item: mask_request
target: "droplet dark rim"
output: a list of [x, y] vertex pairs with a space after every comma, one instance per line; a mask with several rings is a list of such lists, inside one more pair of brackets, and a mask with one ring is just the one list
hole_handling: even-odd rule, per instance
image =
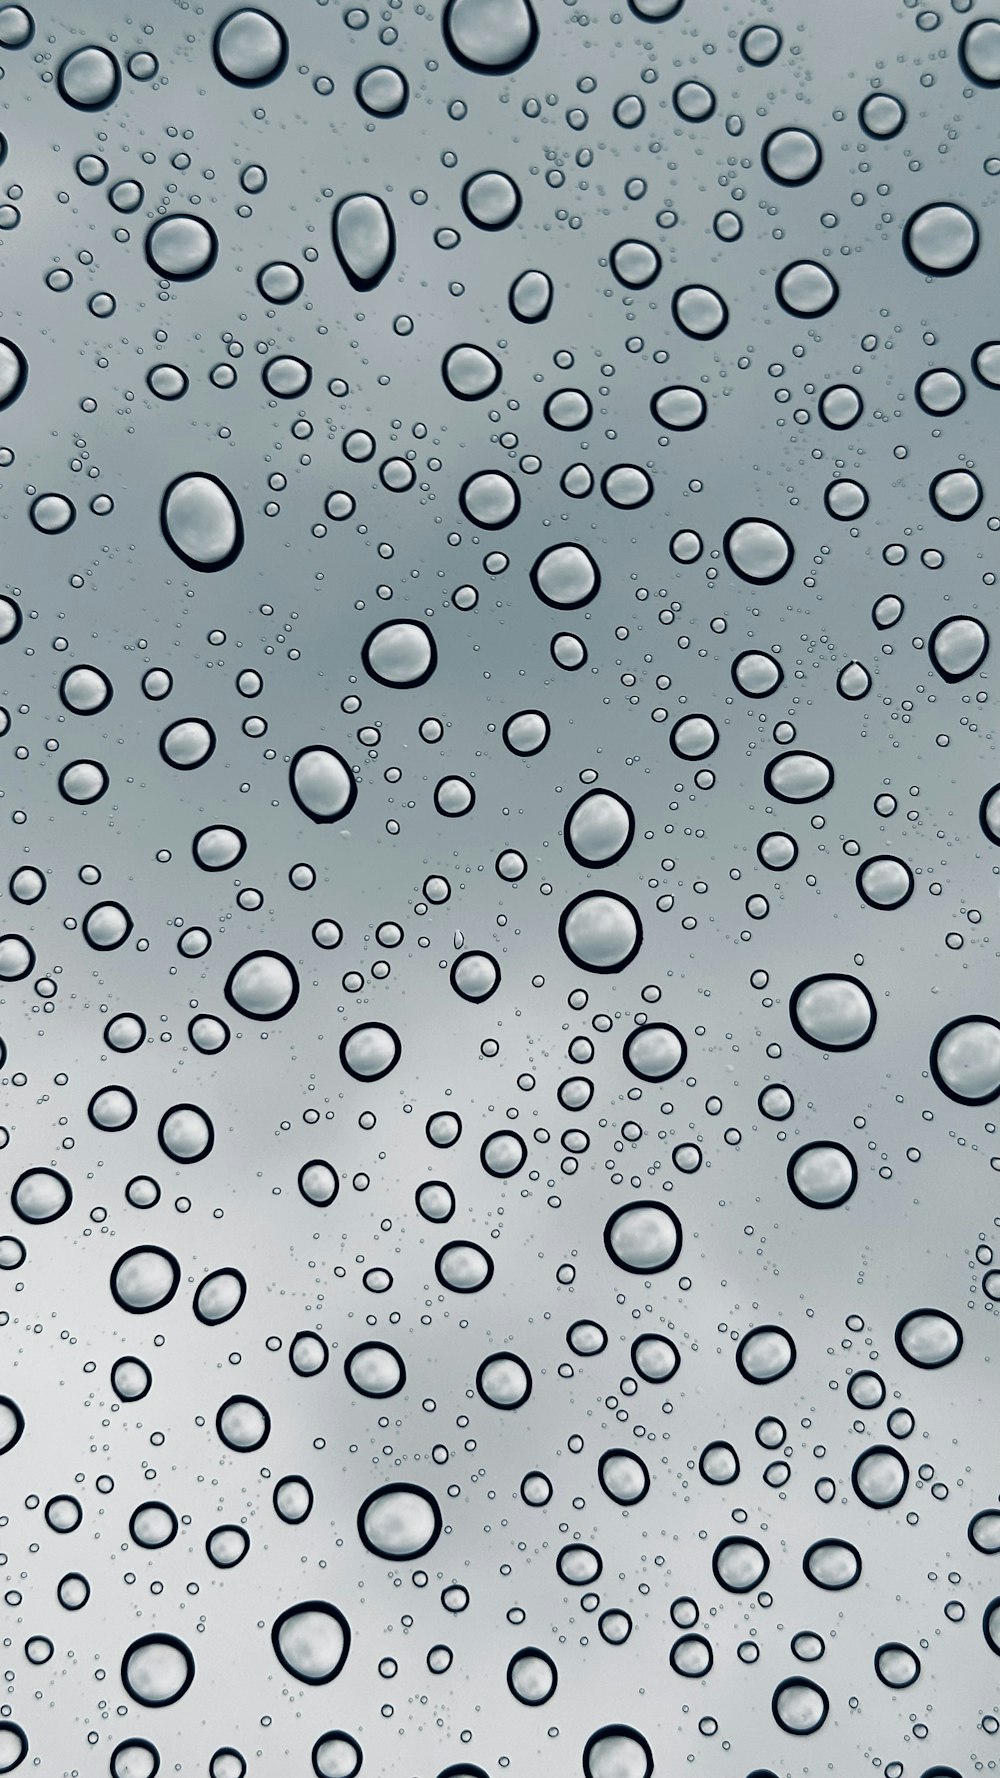
[[[795, 550], [791, 538], [783, 528], [774, 521], [757, 515], [744, 515], [732, 523], [726, 531], [723, 540], [723, 550], [727, 564], [740, 580], [752, 586], [773, 585], [789, 572], [795, 558]], [[738, 566], [732, 552], [732, 541], [737, 532], [745, 525], [762, 524], [777, 532], [782, 539], [788, 553], [785, 562], [773, 573], [763, 576], [750, 575]]]
[[[255, 7], [239, 7], [224, 17], [216, 29], [212, 41], [213, 58], [217, 72], [231, 84], [244, 89], [259, 88], [270, 84], [281, 76], [287, 66], [289, 50], [287, 33], [279, 20]], [[247, 77], [233, 73], [226, 68], [221, 58], [220, 46], [223, 33], [227, 25], [244, 12], [257, 13], [273, 26], [278, 34], [280, 45], [278, 60], [265, 75], [253, 77]]]
[[[348, 1031], [342, 1039], [339, 1048], [340, 1061], [345, 1071], [354, 1079], [364, 1084], [376, 1082], [384, 1078], [395, 1068], [401, 1057], [402, 1047], [398, 1034], [392, 1027], [378, 1021], [366, 1021]], [[391, 1058], [385, 1065], [374, 1072], [361, 1073], [351, 1066], [347, 1053], [352, 1039], [366, 1032], [381, 1032], [391, 1039], [393, 1052]]]
[[[382, 1341], [370, 1340], [356, 1345], [344, 1360], [344, 1374], [349, 1386], [359, 1395], [367, 1399], [386, 1400], [400, 1393], [405, 1386], [407, 1378], [406, 1367], [401, 1355], [394, 1347]], [[399, 1372], [398, 1379], [390, 1389], [368, 1389], [352, 1375], [351, 1368], [353, 1361], [361, 1355], [370, 1352], [380, 1352], [389, 1355], [396, 1362]]]
[[[905, 256], [913, 268], [928, 278], [946, 278], [959, 275], [970, 266], [978, 255], [981, 239], [979, 226], [975, 219], [965, 207], [951, 199], [945, 199], [920, 206], [910, 217], [904, 227], [902, 241]], [[966, 217], [972, 228], [972, 243], [967, 253], [959, 263], [941, 268], [927, 266], [914, 252], [911, 245], [913, 232], [918, 222], [927, 212], [942, 207], [953, 208]]]
[[[218, 261], [219, 243], [215, 228], [203, 218], [183, 212], [174, 212], [156, 219], [147, 230], [144, 242], [144, 250], [147, 263], [156, 276], [171, 283], [190, 283], [208, 275]], [[154, 258], [154, 237], [158, 228], [164, 224], [173, 221], [192, 221], [207, 232], [209, 240], [209, 249], [206, 259], [196, 268], [189, 271], [168, 271]]]
[[[904, 861], [895, 855], [885, 854], [877, 854], [867, 859], [859, 866], [855, 880], [858, 893], [862, 900], [870, 907], [879, 912], [892, 912], [905, 905], [914, 894], [915, 880], [912, 870]], [[898, 865], [905, 874], [907, 882], [905, 893], [898, 899], [890, 903], [875, 901], [865, 890], [863, 881], [865, 872], [873, 865], [882, 863]]]
[[[438, 662], [437, 646], [432, 632], [422, 621], [411, 619], [389, 619], [372, 630], [363, 644], [361, 654], [362, 664], [371, 679], [393, 691], [404, 691], [416, 688], [426, 683], [434, 672]], [[401, 681], [388, 678], [379, 673], [372, 664], [371, 651], [378, 637], [387, 630], [397, 628], [401, 623], [422, 633], [429, 646], [429, 656], [426, 668], [416, 677]]]
[[[450, 21], [458, 0], [448, 0], [442, 18], [441, 26], [443, 39], [448, 50], [457, 63], [471, 73], [485, 76], [498, 77], [508, 75], [525, 64], [535, 52], [539, 38], [539, 28], [533, 5], [527, 0], [525, 11], [528, 24], [528, 35], [524, 48], [514, 57], [497, 64], [483, 64], [467, 58], [454, 41]], [[447, 1778], [444, 1773], [439, 1778]]]
[[[708, 1639], [696, 1632], [687, 1632], [675, 1640], [669, 1652], [669, 1663], [673, 1671], [685, 1679], [702, 1679], [711, 1671], [714, 1664], [714, 1652]], [[677, 1655], [680, 1647], [696, 1644], [707, 1653], [708, 1658], [705, 1666], [697, 1673], [690, 1673], [678, 1663]]]
[[[627, 1509], [644, 1500], [650, 1491], [651, 1479], [648, 1467], [638, 1453], [622, 1447], [612, 1447], [602, 1453], [598, 1465], [598, 1481], [603, 1492], [614, 1504]], [[605, 1481], [605, 1467], [609, 1460], [618, 1457], [624, 1457], [639, 1467], [642, 1475], [642, 1487], [640, 1492], [624, 1500], [613, 1492]]]
[[[785, 1732], [799, 1738], [805, 1737], [817, 1732], [823, 1725], [829, 1712], [829, 1699], [824, 1690], [814, 1682], [795, 1676], [781, 1682], [775, 1689], [771, 1701], [772, 1714], [777, 1725]], [[822, 1712], [818, 1721], [814, 1724], [804, 1727], [791, 1727], [780, 1718], [778, 1706], [780, 1697], [787, 1689], [800, 1686], [808, 1690], [819, 1698]]]
[[[670, 1270], [679, 1259], [683, 1243], [683, 1231], [679, 1220], [670, 1206], [656, 1200], [636, 1199], [618, 1207], [607, 1220], [603, 1234], [604, 1246], [609, 1257], [617, 1268], [636, 1276], [652, 1276]], [[623, 1217], [637, 1210], [654, 1210], [659, 1215], [666, 1216], [672, 1225], [676, 1239], [674, 1251], [668, 1259], [651, 1266], [636, 1266], [620, 1258], [614, 1248], [612, 1239], [614, 1228]]]
[[[897, 1505], [902, 1499], [908, 1488], [910, 1476], [909, 1467], [902, 1455], [895, 1447], [879, 1444], [869, 1447], [858, 1456], [852, 1467], [852, 1485], [859, 1500], [870, 1509], [882, 1511]], [[902, 1468], [903, 1480], [898, 1492], [887, 1500], [873, 1501], [861, 1491], [858, 1480], [861, 1467], [871, 1456], [886, 1456], [894, 1458]]]
[[[266, 949], [253, 951], [244, 955], [232, 968], [224, 987], [224, 995], [228, 1004], [240, 1015], [258, 1023], [271, 1023], [286, 1016], [296, 1004], [300, 993], [300, 982], [298, 973], [290, 959], [281, 953]], [[261, 1012], [248, 1009], [234, 997], [233, 985], [240, 971], [248, 964], [262, 958], [278, 960], [288, 971], [291, 985], [290, 996], [282, 1006], [272, 1011]]]
[[[218, 573], [230, 567], [239, 556], [244, 546], [245, 536], [242, 514], [238, 504], [224, 483], [208, 470], [189, 470], [174, 478], [165, 489], [160, 506], [160, 530], [168, 546], [192, 571], [200, 573]], [[210, 482], [221, 491], [234, 520], [234, 540], [227, 554], [216, 561], [206, 563], [196, 559], [183, 550], [174, 538], [167, 523], [167, 509], [171, 495], [177, 487], [194, 478]]]
[[[521, 1704], [530, 1707], [539, 1707], [549, 1702], [557, 1689], [558, 1677], [556, 1665], [544, 1651], [532, 1644], [517, 1651], [511, 1658], [507, 1666], [506, 1675], [507, 1684], [512, 1696]], [[515, 1688], [513, 1681], [514, 1670], [517, 1664], [528, 1657], [540, 1660], [545, 1665], [550, 1677], [550, 1687], [544, 1694], [537, 1697], [524, 1697]]]
[[[132, 1540], [138, 1547], [146, 1550], [161, 1549], [173, 1542], [178, 1535], [179, 1525], [178, 1517], [171, 1507], [162, 1501], [154, 1500], [147, 1500], [140, 1503], [129, 1517], [129, 1533]], [[150, 1508], [160, 1511], [167, 1515], [170, 1527], [168, 1535], [155, 1543], [149, 1543], [136, 1535], [136, 1524], [140, 1514]]]
[[[57, 87], [61, 97], [72, 109], [86, 113], [96, 113], [109, 107], [119, 96], [122, 84], [121, 68], [116, 57], [103, 45], [91, 43], [77, 46], [63, 59], [57, 74]], [[112, 64], [115, 76], [112, 87], [107, 96], [96, 101], [88, 102], [74, 98], [66, 89], [65, 80], [67, 66], [78, 56], [88, 50], [97, 50]]]
[[[846, 1053], [863, 1047], [873, 1037], [877, 1022], [877, 1012], [874, 1001], [867, 987], [857, 978], [837, 972], [823, 973], [806, 977], [796, 985], [789, 1003], [789, 1017], [793, 1028], [799, 1037], [818, 1050], [836, 1054]], [[798, 1002], [803, 993], [817, 982], [847, 982], [860, 991], [870, 1011], [870, 1024], [860, 1036], [845, 1043], [834, 1043], [817, 1039], [809, 1034], [802, 1025], [798, 1016]]]
[[[712, 1568], [716, 1581], [727, 1592], [734, 1595], [743, 1595], [751, 1592], [762, 1585], [770, 1569], [770, 1557], [762, 1545], [751, 1537], [734, 1535], [725, 1537], [718, 1543], [712, 1557]], [[719, 1559], [721, 1554], [731, 1547], [751, 1547], [763, 1560], [763, 1565], [759, 1574], [747, 1583], [736, 1585], [724, 1579], [720, 1571]]]
[[[241, 1309], [246, 1299], [247, 1291], [247, 1281], [242, 1272], [234, 1266], [226, 1266], [214, 1269], [201, 1280], [196, 1288], [192, 1304], [193, 1311], [198, 1321], [207, 1326], [221, 1326], [233, 1318]], [[205, 1315], [199, 1307], [200, 1298], [205, 1288], [221, 1278], [236, 1278], [238, 1286], [237, 1299], [233, 1307], [229, 1309], [222, 1315]]]
[[[573, 899], [563, 910], [559, 918], [558, 933], [563, 951], [571, 963], [589, 973], [604, 975], [616, 974], [627, 968], [637, 955], [643, 943], [643, 926], [637, 910], [626, 898], [609, 890], [584, 892]], [[627, 909], [635, 928], [635, 935], [628, 951], [621, 959], [611, 963], [601, 964], [584, 961], [570, 947], [566, 935], [569, 922], [575, 910], [582, 904], [597, 898], [613, 901]]]
[[[873, 1663], [876, 1674], [881, 1683], [893, 1690], [907, 1689], [919, 1679], [921, 1671], [921, 1662], [915, 1652], [906, 1645], [896, 1641], [889, 1641], [879, 1645], [875, 1652]], [[906, 1654], [915, 1662], [915, 1671], [910, 1679], [896, 1680], [887, 1678], [880, 1669], [880, 1658], [895, 1652]]]
[[[169, 1107], [161, 1117], [158, 1127], [158, 1141], [161, 1149], [168, 1158], [179, 1165], [193, 1165], [205, 1159], [213, 1150], [215, 1143], [215, 1131], [211, 1120], [203, 1109], [189, 1102], [181, 1102]], [[179, 1111], [191, 1111], [204, 1121], [207, 1129], [207, 1140], [205, 1145], [196, 1155], [179, 1155], [165, 1145], [164, 1134], [169, 1119]]]
[[[811, 260], [797, 260], [784, 267], [775, 282], [775, 295], [783, 310], [797, 319], [809, 321], [817, 319], [827, 314], [836, 305], [841, 293], [838, 281], [828, 269]], [[804, 310], [794, 307], [782, 294], [783, 284], [788, 275], [802, 266], [821, 271], [830, 284], [830, 294], [821, 306]]]
[[[527, 1364], [518, 1354], [507, 1351], [497, 1351], [487, 1355], [478, 1366], [475, 1379], [477, 1392], [482, 1400], [492, 1409], [504, 1412], [516, 1412], [529, 1400], [533, 1391], [533, 1376]], [[505, 1402], [496, 1401], [485, 1392], [483, 1381], [487, 1369], [497, 1361], [505, 1361], [514, 1360], [523, 1373], [526, 1384], [524, 1392], [517, 1401]]]
[[[940, 1309], [925, 1306], [908, 1311], [897, 1323], [894, 1332], [894, 1340], [897, 1350], [906, 1362], [921, 1370], [934, 1371], [944, 1369], [960, 1356], [964, 1343], [964, 1335], [960, 1325], [950, 1314]], [[907, 1350], [903, 1341], [903, 1332], [910, 1322], [925, 1315], [932, 1316], [945, 1322], [952, 1328], [956, 1336], [955, 1349], [942, 1359], [929, 1361], [913, 1357]]]
[[[736, 1353], [736, 1362], [740, 1375], [747, 1381], [756, 1386], [766, 1387], [781, 1380], [788, 1375], [794, 1367], [797, 1360], [797, 1348], [794, 1340], [787, 1330], [775, 1324], [761, 1324], [750, 1329], [740, 1340]], [[748, 1371], [745, 1364], [744, 1353], [750, 1342], [763, 1334], [778, 1334], [787, 1342], [789, 1349], [789, 1356], [784, 1368], [765, 1377], [757, 1377]]]
[[[167, 1306], [175, 1297], [180, 1283], [181, 1269], [176, 1256], [167, 1249], [151, 1243], [144, 1243], [127, 1250], [115, 1263], [110, 1277], [110, 1288], [116, 1304], [127, 1313], [141, 1315], [154, 1313]], [[119, 1293], [117, 1282], [120, 1271], [127, 1262], [137, 1256], [150, 1253], [167, 1261], [171, 1276], [171, 1281], [165, 1294], [154, 1303], [137, 1305], [130, 1304]]]
[[619, 1722], [607, 1724], [593, 1732], [588, 1738], [583, 1750], [582, 1765], [585, 1778], [591, 1778], [591, 1754], [603, 1739], [614, 1737], [624, 1737], [636, 1743], [642, 1751], [645, 1763], [644, 1771], [637, 1778], [650, 1778], [653, 1771], [653, 1756], [651, 1746], [644, 1736], [635, 1728]]
[[[367, 293], [375, 289], [388, 274], [396, 258], [396, 232], [392, 215], [382, 199], [372, 192], [353, 192], [342, 197], [335, 207], [331, 222], [332, 241], [338, 262], [353, 289], [360, 293]], [[365, 198], [375, 203], [381, 211], [385, 222], [388, 242], [386, 254], [381, 264], [372, 276], [359, 275], [352, 267], [341, 246], [339, 231], [339, 219], [345, 207], [357, 198]]]
[[[637, 1337], [633, 1340], [630, 1350], [630, 1358], [633, 1368], [642, 1380], [655, 1386], [662, 1386], [673, 1380], [680, 1366], [681, 1356], [676, 1344], [666, 1336], [648, 1333]], [[650, 1341], [668, 1347], [673, 1355], [674, 1362], [671, 1371], [660, 1376], [653, 1376], [643, 1370], [637, 1356], [639, 1347]]]
[[[456, 958], [451, 967], [449, 974], [452, 989], [467, 1003], [475, 1005], [485, 1004], [499, 989], [501, 978], [499, 968], [492, 957], [481, 951], [466, 951]], [[480, 959], [490, 964], [495, 972], [491, 985], [483, 993], [469, 994], [459, 985], [458, 974], [461, 964]]]
[[[443, 1520], [438, 1502], [431, 1492], [415, 1483], [390, 1483], [377, 1488], [365, 1498], [357, 1513], [357, 1527], [360, 1540], [367, 1551], [384, 1561], [397, 1562], [417, 1560], [429, 1552], [437, 1542], [443, 1529]], [[433, 1525], [430, 1536], [420, 1547], [404, 1552], [385, 1552], [372, 1543], [365, 1530], [364, 1524], [367, 1513], [375, 1503], [389, 1496], [398, 1494], [418, 1497], [431, 1508]]]
[[[195, 1661], [191, 1650], [179, 1638], [164, 1632], [153, 1632], [140, 1637], [131, 1643], [123, 1655], [121, 1665], [121, 1679], [124, 1690], [134, 1702], [146, 1708], [162, 1708], [175, 1704], [189, 1690], [195, 1675]], [[184, 1679], [179, 1689], [166, 1698], [148, 1698], [135, 1691], [128, 1681], [127, 1674], [130, 1658], [145, 1647], [167, 1645], [182, 1655], [186, 1669]]]

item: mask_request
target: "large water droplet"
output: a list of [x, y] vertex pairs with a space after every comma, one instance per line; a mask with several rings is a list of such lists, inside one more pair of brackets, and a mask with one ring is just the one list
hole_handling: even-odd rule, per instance
[[448, 0], [442, 19], [442, 30], [445, 42], [452, 56], [465, 68], [478, 74], [497, 75], [511, 72], [529, 59], [537, 45], [539, 34], [538, 23], [531, 0]]
[[167, 487], [161, 503], [160, 524], [166, 542], [188, 567], [201, 572], [215, 572], [228, 567], [237, 559], [243, 547], [244, 533], [241, 513], [231, 493], [219, 479], [207, 472], [194, 472], [178, 477]]
[[341, 198], [334, 211], [332, 221], [332, 238], [337, 257], [353, 288], [361, 293], [377, 288], [391, 267], [396, 253], [396, 235], [392, 217], [385, 203], [376, 195], [360, 193]]

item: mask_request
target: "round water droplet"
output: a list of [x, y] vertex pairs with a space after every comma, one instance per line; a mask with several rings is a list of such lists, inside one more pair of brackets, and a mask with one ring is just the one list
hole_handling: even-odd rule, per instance
[[788, 535], [772, 521], [760, 518], [744, 518], [731, 525], [724, 536], [723, 547], [728, 564], [740, 578], [751, 583], [763, 585], [772, 584], [786, 575], [794, 558], [794, 548]]
[[0, 1724], [0, 1773], [12, 1772], [24, 1762], [29, 1750], [29, 1739], [22, 1727], [9, 1719]]
[[227, 80], [239, 86], [258, 87], [276, 79], [285, 68], [288, 57], [288, 40], [283, 26], [269, 14], [254, 8], [240, 8], [223, 19], [216, 29], [213, 40], [213, 55], [218, 72]]
[[707, 286], [688, 285], [680, 288], [673, 295], [671, 305], [674, 321], [683, 332], [692, 338], [708, 340], [716, 338], [728, 325], [729, 315], [727, 306], [717, 292]]
[[452, 347], [445, 355], [442, 365], [442, 374], [448, 390], [461, 400], [471, 401], [483, 399], [494, 391], [500, 383], [502, 372], [500, 362], [484, 348], [464, 343]]
[[650, 1489], [650, 1475], [645, 1463], [636, 1453], [623, 1449], [612, 1449], [603, 1453], [598, 1464], [598, 1479], [603, 1492], [612, 1500], [621, 1506], [629, 1506], [643, 1500]]
[[625, 855], [632, 843], [635, 831], [635, 817], [630, 805], [614, 792], [594, 789], [588, 791], [574, 803], [564, 823], [563, 836], [567, 850], [577, 863], [591, 868], [604, 868], [615, 863]]
[[115, 56], [103, 47], [90, 45], [71, 52], [61, 63], [57, 78], [58, 89], [63, 99], [75, 109], [96, 111], [105, 108], [117, 98], [121, 87], [121, 70]]
[[523, 1704], [534, 1707], [544, 1705], [553, 1695], [559, 1682], [555, 1662], [541, 1650], [535, 1647], [525, 1647], [512, 1656], [507, 1668], [507, 1683], [513, 1697]]
[[653, 1770], [653, 1755], [649, 1742], [638, 1730], [616, 1722], [597, 1730], [587, 1739], [582, 1758], [584, 1778], [651, 1778]]
[[766, 172], [776, 183], [793, 186], [807, 183], [819, 173], [823, 157], [820, 143], [812, 133], [802, 128], [782, 128], [773, 132], [766, 138], [761, 151], [761, 159]]
[[207, 1325], [219, 1325], [229, 1320], [239, 1312], [246, 1298], [247, 1288], [246, 1279], [240, 1271], [231, 1267], [223, 1267], [216, 1270], [207, 1275], [198, 1286], [193, 1301], [193, 1309], [197, 1319]]
[[347, 1620], [339, 1609], [326, 1601], [312, 1600], [286, 1608], [272, 1624], [271, 1639], [274, 1652], [282, 1666], [295, 1679], [309, 1685], [326, 1684], [336, 1677], [346, 1662], [350, 1648], [351, 1632]]
[[781, 306], [790, 314], [804, 318], [817, 318], [829, 312], [837, 302], [839, 295], [839, 286], [835, 278], [822, 266], [813, 261], [802, 260], [793, 263], [784, 268], [776, 280], [775, 293]]
[[201, 572], [215, 572], [230, 566], [240, 554], [244, 541], [242, 516], [230, 492], [219, 479], [205, 471], [180, 476], [168, 486], [161, 503], [160, 522], [165, 540], [187, 566]]
[[881, 91], [870, 93], [861, 103], [858, 114], [860, 125], [867, 135], [876, 140], [888, 140], [898, 135], [906, 123], [907, 114], [904, 103], [893, 95]]
[[549, 547], [536, 558], [531, 570], [531, 580], [536, 595], [546, 604], [556, 609], [575, 609], [589, 604], [600, 590], [601, 576], [597, 563], [585, 547], [573, 542]]
[[495, 993], [500, 983], [501, 975], [500, 967], [491, 956], [482, 952], [465, 952], [453, 962], [450, 974], [452, 988], [464, 999], [473, 1003], [484, 1003]]
[[657, 1022], [641, 1026], [629, 1033], [623, 1045], [623, 1059], [626, 1067], [638, 1078], [653, 1082], [665, 1081], [677, 1073], [683, 1065], [687, 1055], [687, 1046], [682, 1034], [669, 1024]]
[[636, 909], [624, 897], [608, 892], [595, 892], [580, 894], [564, 908], [559, 923], [560, 942], [569, 959], [582, 968], [597, 973], [615, 973], [623, 969], [634, 959], [642, 945], [643, 929]]
[[767, 765], [764, 775], [764, 784], [768, 793], [783, 801], [791, 803], [804, 803], [818, 800], [828, 793], [834, 782], [833, 768], [829, 761], [812, 753], [794, 751], [779, 755]]
[[914, 888], [913, 872], [904, 861], [891, 855], [878, 855], [865, 861], [857, 872], [856, 883], [859, 894], [868, 905], [876, 909], [891, 910], [904, 905], [912, 896]]
[[894, 1689], [904, 1689], [915, 1683], [920, 1675], [921, 1663], [914, 1651], [900, 1642], [886, 1642], [875, 1651], [874, 1665], [877, 1676], [887, 1686]]
[[511, 72], [529, 59], [537, 46], [539, 34], [538, 23], [531, 0], [448, 0], [442, 19], [442, 33], [447, 47], [454, 58], [464, 67], [474, 73], [496, 75]]
[[895, 1505], [904, 1497], [909, 1481], [909, 1467], [896, 1448], [880, 1445], [871, 1447], [855, 1460], [852, 1470], [852, 1485], [857, 1496], [864, 1504], [877, 1509], [884, 1509]]
[[509, 526], [517, 518], [521, 505], [521, 496], [513, 479], [501, 471], [485, 471], [474, 474], [464, 482], [459, 492], [459, 504], [469, 522], [487, 530], [497, 530]]
[[314, 745], [302, 749], [295, 755], [289, 768], [289, 785], [294, 799], [300, 810], [316, 823], [330, 823], [342, 820], [351, 812], [357, 798], [357, 786], [346, 760], [333, 749], [322, 745]]
[[703, 423], [707, 414], [707, 401], [700, 390], [684, 385], [673, 385], [661, 390], [652, 397], [650, 405], [652, 414], [659, 424], [670, 430], [686, 431], [694, 429]]
[[791, 997], [790, 1016], [795, 1033], [817, 1048], [840, 1051], [855, 1049], [867, 1042], [873, 1034], [877, 1016], [874, 1001], [864, 984], [852, 977], [832, 974], [809, 977], [798, 984]]
[[177, 1637], [160, 1632], [153, 1632], [136, 1639], [126, 1651], [121, 1663], [121, 1677], [124, 1688], [133, 1701], [149, 1708], [165, 1707], [178, 1701], [191, 1686], [195, 1673], [194, 1658], [189, 1648]]
[[935, 478], [930, 487], [930, 499], [939, 516], [954, 522], [961, 522], [973, 516], [982, 503], [983, 491], [979, 478], [968, 470], [955, 469], [942, 473]]
[[707, 1639], [698, 1634], [690, 1634], [678, 1638], [671, 1647], [669, 1655], [670, 1667], [683, 1678], [701, 1678], [711, 1670], [714, 1662], [713, 1650]]
[[613, 1263], [626, 1272], [643, 1275], [665, 1271], [676, 1263], [682, 1247], [682, 1231], [680, 1221], [669, 1207], [652, 1200], [645, 1200], [623, 1205], [609, 1218], [604, 1231], [604, 1246]]
[[821, 1728], [829, 1712], [829, 1700], [824, 1690], [812, 1681], [801, 1678], [788, 1678], [775, 1689], [772, 1699], [772, 1713], [778, 1726], [790, 1734], [801, 1736], [813, 1734]]
[[793, 1339], [785, 1330], [775, 1326], [764, 1326], [752, 1330], [740, 1341], [736, 1354], [736, 1361], [739, 1372], [747, 1381], [760, 1385], [773, 1383], [788, 1374], [795, 1365], [797, 1353]]
[[341, 1063], [347, 1072], [359, 1081], [373, 1082], [381, 1079], [395, 1068], [401, 1056], [401, 1045], [398, 1035], [391, 1027], [380, 1023], [367, 1023], [354, 1028], [341, 1040], [340, 1051]]
[[986, 1014], [959, 1017], [946, 1024], [935, 1037], [930, 1056], [931, 1071], [937, 1085], [950, 1098], [960, 1103], [973, 1105], [988, 1104], [1000, 1095], [1000, 1023]]
[[28, 377], [28, 363], [20, 348], [12, 341], [6, 338], [0, 338], [0, 411], [10, 406], [24, 390]]
[[145, 240], [146, 257], [150, 267], [162, 277], [177, 282], [191, 281], [206, 275], [215, 264], [218, 254], [218, 239], [212, 226], [201, 218], [189, 215], [172, 215], [154, 222], [148, 230]]
[[662, 267], [662, 260], [657, 248], [641, 240], [627, 239], [619, 242], [612, 249], [609, 262], [615, 277], [625, 288], [633, 290], [645, 289], [656, 280]]
[[521, 209], [523, 200], [518, 185], [506, 174], [495, 169], [478, 173], [465, 182], [461, 194], [462, 208], [468, 220], [481, 229], [495, 231], [507, 228], [515, 221]]
[[422, 685], [432, 676], [437, 664], [437, 650], [432, 633], [425, 624], [412, 620], [385, 622], [370, 633], [362, 649], [362, 662], [370, 677], [389, 688], [407, 688]]
[[61, 1174], [49, 1168], [34, 1168], [21, 1173], [14, 1184], [11, 1194], [11, 1206], [17, 1216], [27, 1223], [40, 1224], [54, 1222], [68, 1211], [73, 1201], [73, 1193], [69, 1181]]
[[365, 1549], [387, 1561], [413, 1560], [427, 1553], [436, 1543], [442, 1531], [442, 1516], [436, 1500], [429, 1491], [414, 1484], [392, 1483], [380, 1487], [365, 1500], [358, 1513], [358, 1532]]
[[923, 1308], [909, 1311], [897, 1324], [894, 1337], [897, 1350], [908, 1362], [921, 1369], [937, 1369], [952, 1362], [958, 1357], [963, 1345], [963, 1335], [959, 1324], [943, 1310]]
[[953, 276], [963, 271], [974, 261], [979, 249], [980, 236], [978, 225], [967, 210], [952, 201], [925, 205], [914, 212], [904, 226], [903, 245], [907, 257], [918, 270], [935, 277]]
[[139, 1246], [131, 1249], [116, 1262], [111, 1273], [110, 1286], [112, 1294], [119, 1307], [133, 1314], [147, 1314], [166, 1306], [176, 1294], [180, 1280], [180, 1266], [174, 1255], [165, 1249], [157, 1246]]
[[360, 1744], [344, 1730], [334, 1730], [323, 1734], [315, 1743], [312, 1750], [312, 1766], [317, 1778], [355, 1778], [362, 1764], [363, 1754]]
[[481, 1399], [491, 1407], [507, 1411], [515, 1411], [527, 1401], [532, 1391], [531, 1373], [523, 1360], [511, 1353], [499, 1353], [482, 1360], [476, 1375], [476, 1387]]
[[823, 1209], [835, 1208], [846, 1202], [855, 1193], [858, 1177], [857, 1163], [849, 1150], [839, 1143], [828, 1140], [807, 1143], [795, 1151], [787, 1165], [787, 1179], [793, 1193], [803, 1203], [812, 1208]]
[[390, 66], [380, 65], [367, 69], [359, 75], [355, 84], [355, 95], [358, 102], [370, 115], [381, 118], [389, 118], [401, 115], [408, 103], [409, 89], [407, 79], [401, 70]]
[[169, 1157], [181, 1164], [193, 1164], [205, 1158], [214, 1145], [214, 1131], [210, 1118], [202, 1109], [192, 1104], [178, 1104], [169, 1109], [162, 1117], [158, 1131], [160, 1146]]
[[992, 18], [984, 18], [973, 22], [964, 29], [959, 45], [959, 59], [964, 74], [976, 84], [986, 87], [1000, 86], [1000, 21]]
[[545, 320], [551, 309], [554, 292], [552, 281], [544, 271], [532, 269], [520, 274], [511, 286], [508, 298], [511, 313], [519, 320], [527, 324], [536, 324]]
[[712, 1566], [716, 1579], [725, 1590], [734, 1593], [746, 1593], [758, 1587], [766, 1577], [770, 1564], [767, 1552], [757, 1541], [747, 1537], [731, 1536], [723, 1539], [718, 1545], [713, 1555]]

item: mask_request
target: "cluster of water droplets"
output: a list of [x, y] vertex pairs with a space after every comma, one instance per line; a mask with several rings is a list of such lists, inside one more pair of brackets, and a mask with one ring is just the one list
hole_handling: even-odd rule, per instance
[[0, 1232], [0, 1537], [7, 1630], [0, 1768], [152, 1778], [160, 1771], [497, 1778], [545, 1763], [590, 1778], [647, 1778], [683, 1763], [707, 1778], [852, 1770], [865, 1760], [888, 1778], [960, 1778], [996, 1767], [1000, 1712], [1000, 1453], [990, 1390], [997, 1360], [1000, 1029], [996, 1000], [1000, 785], [989, 707], [998, 499], [991, 467], [1000, 360], [992, 314], [1000, 20], [972, 3], [793, 14], [633, 0], [594, 16], [522, 0], [183, 9], [144, 21], [100, 0], [69, 24], [2, 4], [0, 463], [6, 550], [0, 601], [0, 819], [9, 835], [0, 921], [0, 1153], [7, 1210]]

